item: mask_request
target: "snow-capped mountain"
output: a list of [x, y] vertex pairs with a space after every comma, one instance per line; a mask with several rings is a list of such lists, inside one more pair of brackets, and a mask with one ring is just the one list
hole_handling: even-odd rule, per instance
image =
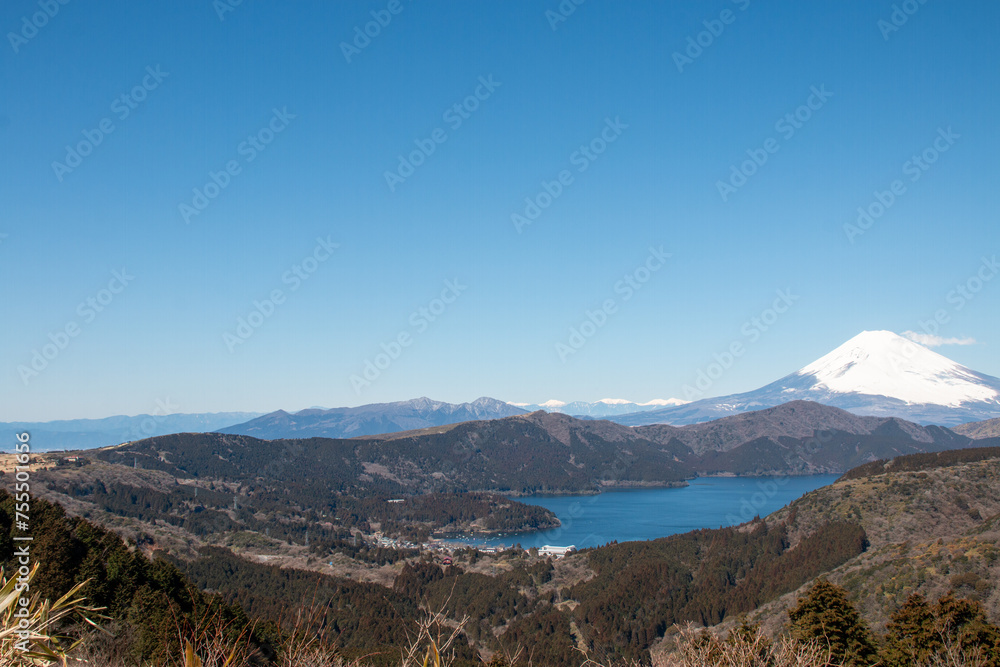
[[584, 402], [580, 401], [568, 402], [552, 399], [539, 404], [515, 403], [511, 404], [531, 412], [541, 410], [548, 412], [555, 412], [577, 416], [586, 416], [598, 418], [655, 410], [671, 406], [684, 405], [686, 401], [674, 398], [666, 399], [656, 399], [643, 403], [637, 403], [624, 399], [605, 398], [594, 402]]
[[624, 424], [635, 425], [657, 423], [692, 424], [732, 414], [770, 407], [794, 400], [813, 401], [844, 409], [859, 415], [894, 416], [925, 424], [955, 425], [1000, 416], [1000, 379], [971, 370], [913, 341], [888, 331], [865, 331], [803, 368], [770, 384], [750, 392], [700, 400], [680, 406], [626, 415], [614, 420]]
[[865, 331], [823, 357], [801, 369], [796, 375], [801, 377], [800, 386], [815, 391], [824, 391], [830, 394], [862, 394], [888, 397], [912, 404], [934, 404], [956, 407], [969, 402], [996, 402], [1000, 392], [1000, 380], [979, 374], [917, 343], [888, 331]]

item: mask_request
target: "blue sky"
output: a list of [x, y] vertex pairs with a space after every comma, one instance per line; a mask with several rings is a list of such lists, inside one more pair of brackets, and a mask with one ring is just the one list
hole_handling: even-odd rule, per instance
[[[164, 398], [183, 412], [340, 406], [424, 396], [458, 402], [485, 395], [512, 401], [674, 397], [734, 341], [746, 348], [708, 393], [718, 395], [751, 389], [794, 371], [866, 328], [924, 332], [919, 323], [944, 312], [938, 335], [977, 341], [936, 349], [981, 372], [1000, 376], [996, 331], [1000, 286], [983, 263], [997, 252], [999, 6], [992, 2], [837, 2], [562, 2], [531, 2], [244, 2], [223, 12], [227, 1], [68, 3], [10, 0], [0, 10], [0, 155], [0, 265], [5, 315], [0, 352], [0, 420], [35, 420], [151, 413]], [[866, 229], [851, 229], [861, 207], [879, 213], [878, 192], [889, 205]], [[794, 296], [782, 314], [768, 313], [781, 289]], [[933, 164], [911, 162], [926, 151]]]

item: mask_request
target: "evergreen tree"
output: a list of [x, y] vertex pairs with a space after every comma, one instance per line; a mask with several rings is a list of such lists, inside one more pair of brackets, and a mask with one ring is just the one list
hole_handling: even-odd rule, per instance
[[830, 648], [832, 661], [846, 665], [873, 665], [877, 660], [877, 653], [874, 641], [868, 627], [848, 599], [845, 590], [821, 578], [799, 602], [796, 607], [788, 612], [792, 623], [792, 635], [803, 642], [817, 639]]
[[966, 599], [958, 599], [950, 592], [938, 600], [935, 610], [937, 621], [937, 629], [941, 637], [953, 647], [967, 654], [980, 651], [986, 664], [992, 667], [1000, 665], [1000, 628], [989, 623], [984, 610], [978, 601]]
[[921, 595], [913, 593], [906, 601], [891, 617], [886, 627], [885, 645], [883, 651], [883, 660], [888, 667], [904, 667], [925, 662], [943, 646], [937, 629], [935, 616], [929, 604]]

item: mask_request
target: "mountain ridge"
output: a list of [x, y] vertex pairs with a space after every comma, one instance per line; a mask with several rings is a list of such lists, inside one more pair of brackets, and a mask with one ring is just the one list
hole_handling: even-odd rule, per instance
[[301, 437], [353, 438], [441, 426], [469, 421], [504, 417], [527, 413], [522, 409], [490, 397], [481, 397], [471, 402], [453, 404], [424, 397], [404, 401], [370, 404], [354, 407], [344, 407], [325, 410], [308, 409], [293, 413], [278, 410], [245, 422], [216, 430], [221, 433], [248, 435], [264, 439]]
[[391, 492], [484, 491], [516, 494], [590, 492], [612, 487], [673, 484], [698, 476], [718, 474], [746, 475], [839, 473], [860, 464], [901, 455], [975, 446], [976, 441], [940, 426], [922, 426], [895, 418], [861, 417], [837, 408], [801, 401], [707, 423], [684, 426], [655, 425], [633, 428], [608, 420], [586, 420], [559, 413], [536, 412], [502, 418], [431, 427], [406, 433], [345, 439], [321, 438], [263, 440], [255, 436], [215, 433], [160, 436], [101, 452], [100, 458], [128, 464], [139, 453], [139, 463], [161, 469], [178, 467], [177, 475], [184, 473], [178, 451], [195, 464], [217, 468], [221, 463], [205, 459], [199, 448], [207, 447], [206, 452], [226, 452], [235, 445], [252, 446], [251, 459], [266, 458], [266, 451], [293, 451], [313, 473], [328, 465], [321, 457], [334, 457], [339, 463], [324, 474], [345, 489], [356, 487], [359, 479], [372, 475]]

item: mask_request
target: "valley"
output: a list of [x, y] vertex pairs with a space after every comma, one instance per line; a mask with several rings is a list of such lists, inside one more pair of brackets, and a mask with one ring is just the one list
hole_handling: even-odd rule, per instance
[[[862, 417], [820, 404], [799, 401], [691, 426], [650, 425], [637, 428], [543, 412], [352, 439], [262, 440], [247, 436], [215, 433], [166, 435], [95, 450], [39, 455], [32, 477], [38, 498], [126, 538], [144, 558], [160, 559], [233, 605], [275, 621], [311, 587], [329, 601], [324, 623], [345, 621], [337, 606], [393, 590], [393, 609], [437, 609], [454, 623], [469, 615], [463, 630], [471, 650], [482, 656], [530, 644], [549, 665], [576, 665], [576, 645], [607, 659], [655, 660], [673, 645], [675, 628], [689, 622], [724, 630], [746, 613], [770, 633], [781, 630], [785, 612], [821, 574], [844, 586], [877, 630], [905, 593], [918, 589], [933, 597], [956, 585], [996, 613], [994, 527], [1000, 507], [996, 439], [974, 439], [944, 427], [920, 425], [894, 418]], [[685, 485], [706, 475], [798, 475], [848, 471], [835, 483], [810, 493], [762, 519], [732, 500], [730, 527], [705, 528], [645, 541], [582, 544], [566, 557], [547, 558], [526, 535], [560, 526], [554, 512], [516, 500], [533, 494], [593, 494], [613, 489]], [[392, 640], [388, 626], [374, 625], [363, 631], [342, 629], [335, 644], [348, 656]], [[471, 548], [441, 540], [456, 535], [509, 535], [507, 550]], [[991, 432], [970, 424], [967, 433]]]
[[385, 538], [420, 543], [435, 535], [524, 533], [557, 527], [558, 519], [548, 510], [507, 499], [536, 494], [591, 494], [613, 489], [685, 486], [692, 478], [715, 475], [776, 476], [838, 473], [871, 460], [989, 444], [938, 426], [926, 427], [891, 418], [861, 417], [816, 403], [794, 402], [777, 407], [686, 427], [655, 425], [635, 428], [545, 412], [353, 439], [322, 438], [263, 440], [247, 436], [213, 433], [160, 436], [114, 447], [44, 456], [52, 465], [35, 473], [50, 500], [146, 525], [148, 532], [163, 534], [155, 540], [178, 541], [177, 531], [210, 544], [214, 536], [248, 531], [265, 544], [275, 540], [301, 545], [345, 542]]
[[[517, 548], [490, 555], [466, 548], [440, 552], [356, 543], [310, 522], [309, 536], [291, 521], [280, 535], [261, 535], [251, 523], [257, 488], [244, 479], [235, 509], [228, 509], [238, 485], [202, 475], [210, 464], [198, 469], [199, 499], [218, 522], [170, 522], [168, 514], [132, 516], [109, 503], [101, 510], [87, 494], [72, 494], [70, 480], [84, 479], [65, 473], [116, 465], [100, 459], [78, 466], [56, 465], [36, 473], [49, 487], [44, 496], [64, 503], [67, 510], [132, 537], [140, 551], [168, 562], [203, 588], [221, 593], [229, 603], [270, 619], [318, 585], [326, 593], [328, 622], [358, 621], [344, 606], [391, 589], [392, 606], [414, 618], [421, 606], [442, 610], [449, 619], [469, 616], [464, 632], [474, 651], [502, 651], [522, 644], [535, 647], [536, 657], [551, 665], [577, 665], [575, 646], [582, 642], [593, 655], [658, 661], [670, 652], [677, 625], [691, 621], [725, 631], [742, 613], [772, 634], [784, 626], [784, 613], [820, 575], [843, 586], [876, 630], [907, 594], [917, 590], [933, 599], [952, 589], [980, 601], [993, 619], [997, 612], [997, 518], [1000, 514], [1000, 448], [979, 448], [907, 456], [855, 469], [834, 484], [811, 492], [777, 512], [735, 527], [696, 531], [648, 541], [610, 544], [551, 560]], [[337, 643], [347, 656], [392, 640], [391, 626], [377, 620], [372, 616], [368, 627], [341, 626]], [[169, 487], [177, 481], [166, 471], [118, 466], [136, 494], [133, 506], [152, 509], [160, 501], [146, 502], [135, 490], [140, 485]], [[45, 542], [38, 551], [47, 562], [60, 562], [49, 551], [58, 544]], [[227, 468], [240, 460], [234, 453], [216, 464]], [[289, 486], [292, 503], [301, 491], [293, 484]], [[178, 450], [161, 449], [165, 459]]]

